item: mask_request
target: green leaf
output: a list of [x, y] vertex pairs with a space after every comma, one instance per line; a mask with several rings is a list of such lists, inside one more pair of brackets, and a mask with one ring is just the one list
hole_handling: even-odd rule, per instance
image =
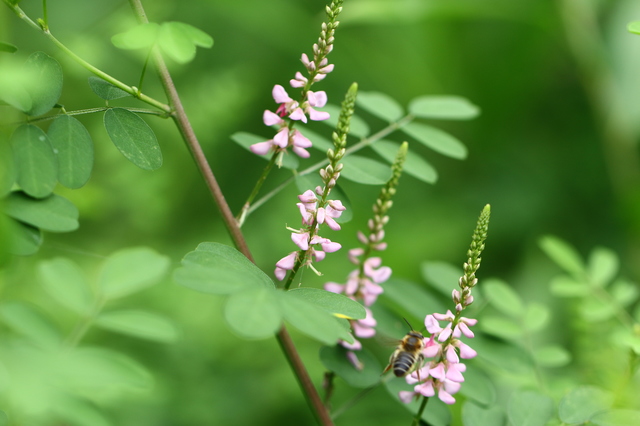
[[425, 312], [444, 312], [445, 308], [443, 304], [438, 301], [428, 290], [412, 282], [394, 278], [393, 277], [386, 282], [382, 284], [385, 292], [380, 296], [391, 301], [417, 318], [425, 319]]
[[0, 317], [4, 323], [18, 333], [26, 337], [26, 338], [44, 348], [57, 347], [61, 342], [61, 335], [50, 319], [46, 317], [34, 307], [20, 302], [11, 302], [0, 305]]
[[460, 120], [468, 120], [476, 117], [480, 114], [480, 109], [465, 98], [454, 96], [422, 96], [412, 100], [409, 105], [409, 112], [417, 117], [435, 119]]
[[227, 298], [224, 308], [224, 317], [230, 329], [240, 337], [246, 339], [264, 339], [272, 336], [281, 328], [283, 316], [279, 299], [279, 292], [272, 288], [257, 286], [255, 287], [249, 287], [241, 291], [235, 293]]
[[106, 300], [124, 297], [156, 284], [165, 275], [170, 263], [169, 257], [159, 254], [148, 247], [134, 247], [117, 251], [108, 257], [103, 264], [98, 279], [98, 286]]
[[347, 179], [358, 183], [370, 185], [383, 185], [391, 178], [392, 172], [390, 167], [379, 162], [368, 158], [354, 155], [350, 155], [343, 158], [342, 163], [345, 165], [340, 175]]
[[465, 426], [489, 426], [504, 425], [504, 420], [505, 414], [500, 407], [496, 406], [486, 408], [479, 405], [472, 401], [466, 401], [462, 408], [462, 421]]
[[445, 262], [439, 261], [426, 261], [421, 264], [421, 270], [422, 276], [427, 283], [444, 295], [450, 297], [453, 289], [459, 289], [458, 280], [463, 274], [462, 269]]
[[[425, 159], [410, 151], [408, 151], [403, 167], [403, 172], [408, 174], [426, 183], [434, 184], [437, 180], [437, 172]], [[393, 164], [400, 145], [399, 143], [384, 140], [380, 140], [369, 146], [377, 153], [389, 163]]]
[[533, 356], [538, 364], [544, 367], [561, 367], [567, 365], [571, 360], [571, 354], [563, 348], [557, 345], [550, 345], [542, 347], [538, 347], [534, 349]]
[[112, 423], [105, 418], [104, 415], [90, 404], [76, 398], [57, 398], [55, 404], [53, 404], [52, 409], [55, 414], [65, 420], [65, 424], [83, 426], [83, 425], [100, 426], [112, 426]]
[[484, 332], [499, 337], [503, 338], [506, 340], [516, 339], [523, 336], [524, 332], [523, 328], [519, 324], [508, 318], [495, 316], [485, 315], [479, 323], [480, 329]]
[[[520, 375], [532, 373], [533, 363], [528, 353], [521, 348], [508, 343], [476, 335], [471, 345], [478, 353], [479, 358], [490, 363], [501, 370], [505, 370]], [[479, 326], [486, 320], [482, 319], [477, 326]]]
[[136, 114], [123, 108], [111, 108], [105, 112], [104, 119], [104, 125], [111, 140], [122, 154], [130, 161], [140, 168], [147, 170], [157, 170], [162, 164], [163, 160], [161, 150], [154, 133], [145, 121]]
[[125, 91], [98, 77], [94, 76], [90, 76], [88, 79], [88, 82], [91, 89], [96, 95], [105, 100], [112, 100], [130, 96], [133, 96]]
[[598, 426], [637, 426], [640, 422], [640, 411], [627, 409], [613, 409], [597, 414], [590, 419], [592, 423]]
[[627, 307], [633, 304], [638, 298], [640, 292], [636, 283], [628, 281], [624, 279], [619, 279], [612, 284], [610, 289], [610, 293], [614, 300], [624, 307]]
[[552, 279], [550, 283], [550, 290], [555, 296], [562, 297], [582, 297], [587, 295], [590, 293], [590, 289], [586, 282], [579, 282], [568, 276], [564, 275], [560, 275]]
[[521, 299], [516, 292], [503, 281], [496, 279], [488, 279], [483, 282], [482, 285], [483, 294], [487, 297], [492, 305], [502, 313], [513, 318], [521, 318], [524, 313], [524, 305]]
[[640, 21], [636, 21], [629, 23], [627, 28], [629, 32], [640, 35]]
[[513, 393], [509, 401], [507, 411], [509, 420], [513, 426], [544, 426], [553, 415], [554, 409], [554, 405], [552, 399], [536, 391], [530, 390], [520, 390]]
[[0, 52], [3, 52], [14, 53], [17, 51], [17, 47], [15, 45], [8, 43], [4, 42], [0, 42]]
[[190, 25], [180, 22], [166, 22], [161, 25], [158, 35], [158, 45], [167, 56], [179, 63], [186, 63], [190, 61], [195, 57], [196, 51], [196, 46], [206, 47], [208, 48], [213, 45], [213, 40], [209, 35], [198, 29]]
[[195, 250], [186, 254], [182, 261], [183, 266], [175, 270], [173, 277], [178, 284], [201, 292], [217, 294], [228, 294], [243, 290], [248, 287], [261, 287], [274, 289], [275, 285], [269, 277], [242, 254], [232, 247], [217, 243], [203, 242]]
[[381, 372], [383, 368], [373, 354], [365, 348], [354, 352], [362, 366], [360, 370], [356, 369], [346, 357], [347, 350], [339, 344], [332, 346], [323, 346], [320, 350], [320, 360], [326, 369], [333, 372], [347, 382], [351, 386], [357, 388], [367, 388], [376, 385], [381, 379]]
[[0, 138], [0, 197], [3, 197], [10, 192], [16, 179], [17, 175], [11, 146]]
[[[336, 222], [341, 223], [346, 223], [353, 219], [353, 208], [350, 199], [340, 185], [337, 185], [331, 189], [330, 197], [329, 198], [333, 200], [340, 200], [345, 208], [340, 217], [336, 218]], [[301, 194], [308, 190], [313, 190], [318, 186], [324, 186], [321, 178], [318, 173], [310, 173], [302, 175], [296, 175], [295, 180], [296, 186]]]
[[597, 414], [606, 410], [611, 407], [613, 400], [613, 395], [609, 392], [594, 386], [580, 386], [562, 398], [559, 404], [558, 413], [561, 421], [570, 424], [580, 424], [588, 422]]
[[525, 311], [523, 318], [523, 324], [524, 328], [531, 332], [536, 332], [541, 330], [547, 326], [551, 314], [550, 309], [546, 306], [539, 303], [533, 302], [528, 305]]
[[[351, 118], [349, 132], [349, 134], [360, 138], [365, 138], [370, 132], [369, 126], [367, 124], [363, 119], [358, 116], [354, 114]], [[334, 129], [337, 128], [340, 112], [340, 107], [328, 103], [325, 107], [318, 109], [327, 112], [331, 115], [329, 119], [323, 121], [325, 124]]]
[[[263, 142], [267, 140], [263, 137], [253, 134], [245, 132], [237, 132], [230, 136], [232, 140], [250, 152], [250, 146], [256, 143]], [[282, 167], [293, 170], [297, 169], [299, 165], [299, 160], [297, 155], [287, 150], [282, 157]], [[273, 154], [272, 152], [259, 156], [268, 162]]]
[[575, 249], [564, 241], [554, 236], [549, 235], [540, 239], [539, 245], [548, 257], [563, 269], [571, 274], [575, 277], [583, 277], [586, 269], [580, 256]]
[[595, 247], [590, 255], [588, 263], [588, 274], [591, 282], [598, 286], [603, 287], [609, 283], [614, 278], [618, 271], [619, 265], [619, 259], [615, 252], [607, 248], [601, 247]]
[[69, 188], [76, 189], [82, 187], [88, 180], [92, 172], [94, 154], [93, 151], [93, 143], [89, 133], [82, 123], [73, 117], [66, 115], [62, 115], [54, 120], [51, 124], [48, 130], [48, 135], [52, 146], [57, 157], [58, 165], [58, 179], [61, 184]]
[[80, 315], [87, 315], [91, 309], [93, 298], [89, 283], [82, 269], [74, 262], [69, 259], [59, 257], [49, 260], [40, 262], [38, 266], [38, 270], [41, 283], [49, 295], [60, 304]]
[[314, 288], [303, 288], [292, 289], [287, 293], [292, 296], [297, 297], [316, 306], [337, 317], [349, 319], [364, 319], [366, 316], [366, 312], [363, 306], [359, 303], [341, 294], [334, 293], [320, 289]]
[[21, 111], [27, 111], [31, 109], [33, 104], [31, 97], [26, 88], [33, 79], [32, 74], [35, 78], [35, 71], [28, 73], [24, 68], [23, 64], [19, 64], [15, 62], [6, 61], [0, 69], [0, 99], [10, 105]]
[[326, 153], [328, 149], [334, 149], [334, 145], [333, 142], [317, 133], [312, 131], [305, 128], [306, 129], [299, 129], [302, 134], [313, 143], [312, 147], [324, 153]]
[[57, 183], [57, 163], [53, 149], [46, 134], [39, 128], [35, 126], [25, 124], [17, 128], [13, 133], [10, 139], [17, 171], [16, 181], [25, 192], [30, 195], [38, 198], [45, 197], [53, 192], [53, 190]]
[[10, 217], [50, 232], [69, 232], [78, 228], [78, 210], [70, 201], [58, 195], [53, 194], [46, 198], [42, 199], [34, 199], [21, 192], [13, 192], [5, 199], [4, 208], [4, 212]]
[[42, 233], [39, 229], [15, 220], [11, 218], [7, 218], [6, 226], [8, 238], [8, 251], [13, 254], [22, 256], [26, 256], [34, 254], [37, 252], [42, 243]]
[[595, 297], [589, 297], [582, 300], [579, 309], [580, 316], [587, 322], [597, 322], [604, 321], [613, 317], [616, 313], [616, 306], [600, 299], [596, 299]]
[[157, 39], [160, 26], [156, 23], [146, 23], [135, 26], [123, 33], [116, 34], [111, 39], [112, 43], [118, 48], [126, 50], [134, 50], [146, 48], [149, 48], [155, 44]]
[[25, 88], [30, 95], [32, 103], [30, 108], [24, 112], [29, 115], [34, 116], [41, 115], [51, 110], [58, 101], [60, 97], [62, 89], [63, 79], [62, 69], [57, 61], [43, 52], [35, 52], [28, 57], [24, 65], [25, 73], [29, 76], [29, 80]]
[[496, 390], [494, 384], [486, 373], [472, 365], [464, 372], [464, 386], [461, 387], [460, 393], [470, 399], [484, 406], [490, 406], [495, 405], [496, 395]]
[[467, 149], [462, 143], [452, 136], [445, 132], [436, 128], [420, 123], [409, 123], [399, 129], [429, 148], [443, 155], [456, 159], [465, 159], [467, 155]]
[[99, 315], [95, 322], [96, 325], [109, 330], [128, 335], [145, 339], [166, 343], [171, 343], [176, 341], [178, 337], [178, 330], [172, 321], [165, 317], [154, 313], [140, 310], [121, 310], [115, 311], [105, 312]]
[[356, 103], [359, 107], [384, 120], [390, 122], [395, 122], [404, 116], [404, 112], [401, 106], [392, 98], [384, 93], [376, 92], [365, 92], [359, 91], [357, 95]]

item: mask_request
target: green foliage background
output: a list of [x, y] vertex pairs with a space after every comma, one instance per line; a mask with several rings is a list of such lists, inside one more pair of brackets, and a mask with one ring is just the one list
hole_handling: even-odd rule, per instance
[[[637, 260], [640, 249], [640, 171], [638, 167], [640, 38], [627, 32], [626, 23], [640, 18], [640, 3], [630, 0], [571, 1], [507, 0], [394, 1], [346, 0], [330, 61], [337, 69], [318, 85], [335, 104], [354, 80], [363, 91], [381, 91], [404, 104], [422, 94], [452, 94], [466, 97], [483, 110], [474, 121], [434, 123], [460, 138], [470, 150], [467, 160], [457, 161], [437, 155], [414, 143], [410, 148], [423, 153], [439, 171], [439, 180], [433, 187], [408, 176], [402, 177], [386, 231], [389, 247], [383, 258], [396, 277], [420, 281], [420, 263], [430, 259], [462, 264], [477, 214], [486, 203], [492, 204], [491, 226], [479, 278], [501, 277], [529, 300], [555, 306], [551, 340], [567, 340], [565, 321], [570, 321], [560, 301], [550, 298], [546, 283], [558, 270], [541, 252], [536, 241], [544, 234], [555, 234], [577, 246], [583, 257], [597, 244], [612, 248], [621, 256], [623, 274], [635, 280], [640, 272]], [[123, 400], [105, 402], [116, 425], [259, 424], [309, 424], [313, 421], [275, 340], [249, 342], [237, 339], [225, 326], [220, 312], [221, 298], [203, 296], [166, 281], [121, 303], [120, 307], [147, 307], [173, 317], [183, 331], [177, 344], [161, 345], [93, 329], [82, 344], [108, 346], [128, 353], [154, 373], [154, 389]], [[261, 121], [262, 111], [275, 107], [270, 92], [274, 84], [285, 84], [301, 66], [298, 59], [316, 40], [325, 2], [314, 0], [189, 1], [155, 0], [144, 5], [152, 22], [183, 21], [203, 30], [216, 39], [212, 50], [200, 50], [192, 64], [169, 66], [188, 113], [214, 171], [234, 212], [244, 201], [265, 164], [232, 142], [229, 135], [242, 130], [272, 137]], [[65, 330], [73, 328], [73, 319], [47, 298], [35, 276], [36, 262], [61, 255], [71, 258], [92, 272], [103, 257], [122, 247], [147, 245], [172, 258], [172, 267], [201, 241], [230, 242], [206, 189], [172, 122], [144, 117], [158, 135], [165, 162], [156, 172], [143, 171], [126, 161], [109, 140], [98, 114], [78, 117], [94, 137], [96, 160], [91, 181], [80, 190], [57, 189], [80, 208], [80, 229], [73, 234], [46, 234], [44, 246], [36, 256], [14, 259], [0, 274], [1, 300], [27, 300], [38, 305]], [[137, 84], [143, 57], [112, 47], [110, 37], [136, 24], [126, 1], [68, 1], [49, 4], [49, 22], [53, 33], [80, 56], [129, 84]], [[249, 218], [243, 229], [259, 266], [267, 271], [292, 248], [285, 226], [297, 224], [296, 188], [290, 187]], [[102, 105], [86, 83], [90, 75], [4, 8], [0, 6], [0, 40], [15, 44], [21, 57], [40, 49], [60, 61], [65, 78], [61, 102], [69, 110]], [[338, 424], [408, 424], [408, 414], [379, 387], [338, 420]], [[379, 189], [343, 182], [357, 217], [366, 217]], [[320, 384], [324, 368], [317, 362], [318, 344], [297, 333], [292, 333], [313, 378]], [[319, 264], [327, 280], [342, 281], [351, 268], [343, 251]], [[356, 245], [355, 233], [366, 226], [355, 219], [331, 237], [347, 249]], [[161, 88], [152, 72], [145, 81], [145, 90], [162, 99]], [[40, 3], [26, 0], [20, 6], [35, 16], [40, 16]], [[339, 384], [334, 400], [343, 400], [356, 393]], [[304, 273], [305, 286], [321, 286], [323, 279]], [[3, 107], [3, 124], [23, 119]], [[289, 173], [283, 169], [268, 184], [272, 187]], [[132, 100], [114, 100], [110, 105], [133, 105]], [[363, 112], [373, 127], [384, 124]], [[379, 349], [382, 363], [390, 350]]]

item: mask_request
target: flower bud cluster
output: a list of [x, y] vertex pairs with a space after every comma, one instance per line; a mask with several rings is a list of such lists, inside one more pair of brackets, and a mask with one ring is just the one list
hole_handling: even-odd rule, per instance
[[334, 33], [339, 23], [336, 19], [342, 8], [338, 5], [342, 2], [337, 1], [327, 8], [329, 23], [323, 23], [318, 43], [313, 44], [313, 61], [303, 52], [301, 61], [307, 71], [308, 77], [304, 76], [301, 72], [296, 72], [295, 78], [290, 80], [291, 87], [302, 89], [300, 100], [296, 101], [290, 97], [284, 87], [280, 85], [275, 85], [272, 91], [272, 95], [278, 106], [275, 112], [265, 110], [263, 114], [263, 121], [266, 126], [278, 126], [278, 131], [272, 139], [251, 145], [250, 150], [255, 154], [264, 155], [270, 152], [279, 153], [291, 147], [294, 153], [303, 158], [308, 158], [311, 154], [305, 149], [312, 146], [311, 141], [305, 137], [297, 130], [293, 129], [293, 121], [300, 121], [306, 124], [308, 119], [315, 121], [323, 121], [330, 117], [329, 113], [314, 109], [324, 107], [327, 102], [326, 92], [322, 91], [314, 92], [310, 90], [313, 83], [320, 81], [334, 69], [334, 64], [329, 64], [326, 56], [333, 50]]
[[[452, 298], [455, 305], [455, 314], [449, 310], [444, 314], [434, 313], [425, 317], [425, 328], [432, 335], [426, 339], [423, 354], [425, 361], [421, 367], [406, 377], [407, 383], [415, 385], [413, 391], [400, 391], [399, 396], [403, 402], [408, 403], [414, 398], [420, 396], [429, 397], [434, 396], [437, 392], [439, 399], [448, 404], [455, 403], [454, 394], [458, 392], [464, 380], [463, 373], [466, 369], [466, 365], [460, 362], [460, 358], [469, 359], [477, 355], [476, 351], [458, 339], [463, 335], [468, 338], [473, 338], [474, 334], [469, 327], [476, 325], [477, 320], [461, 316], [461, 312], [474, 301], [470, 291], [477, 283], [476, 272], [480, 265], [480, 256], [487, 234], [490, 211], [489, 204], [483, 210], [478, 221], [472, 240], [471, 248], [468, 252], [468, 259], [464, 266], [464, 274], [459, 281], [460, 291], [453, 289]], [[448, 322], [443, 329], [440, 325], [440, 321]]]

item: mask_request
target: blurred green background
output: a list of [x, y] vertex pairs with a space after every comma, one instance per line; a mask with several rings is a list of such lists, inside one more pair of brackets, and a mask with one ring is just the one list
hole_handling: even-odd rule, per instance
[[[495, 1], [485, 0], [346, 0], [330, 61], [336, 70], [314, 88], [327, 91], [331, 103], [338, 103], [354, 80], [362, 90], [384, 92], [406, 106], [414, 96], [446, 93], [466, 97], [481, 108], [482, 114], [471, 122], [432, 122], [459, 138], [470, 150], [464, 162], [442, 157], [413, 142], [410, 148], [423, 154], [438, 169], [439, 179], [433, 187], [408, 176], [402, 177], [386, 231], [389, 247], [383, 258], [396, 276], [420, 282], [420, 262], [440, 259], [462, 265], [478, 213], [487, 202], [492, 206], [490, 232], [479, 277], [502, 277], [530, 300], [546, 301], [548, 279], [558, 271], [536, 246], [540, 236], [551, 233], [573, 243], [584, 256], [595, 245], [609, 246], [621, 256], [624, 274], [635, 280], [640, 272], [640, 169], [638, 165], [638, 138], [640, 130], [640, 38], [627, 32], [627, 23], [640, 18], [640, 2], [629, 0]], [[82, 344], [108, 346], [126, 352], [154, 372], [154, 390], [106, 403], [109, 417], [118, 425], [182, 425], [311, 424], [313, 420], [275, 340], [246, 342], [228, 332], [220, 313], [222, 300], [176, 286], [168, 277], [162, 284], [125, 301], [122, 306], [146, 307], [173, 317], [183, 332], [177, 344], [163, 346], [92, 329]], [[302, 68], [298, 58], [317, 40], [325, 2], [315, 0], [174, 1], [156, 0], [145, 3], [150, 21], [182, 21], [202, 29], [216, 39], [212, 50], [200, 50], [192, 64], [169, 66], [203, 148], [234, 212], [240, 209], [265, 163], [231, 141], [230, 135], [240, 130], [273, 137], [261, 120], [263, 110], [275, 108], [270, 92], [274, 84], [284, 85]], [[57, 190], [80, 208], [80, 230], [67, 234], [48, 234], [38, 255], [14, 259], [0, 274], [2, 300], [27, 300], [39, 306], [68, 331], [75, 320], [49, 301], [34, 276], [37, 261], [66, 255], [93, 272], [102, 258], [121, 248], [145, 244], [170, 257], [174, 266], [201, 241], [230, 242], [198, 171], [171, 122], [145, 117], [158, 136], [164, 155], [164, 166], [155, 172], [144, 171], [127, 162], [107, 138], [100, 114], [79, 117], [95, 140], [96, 160], [91, 181], [80, 190]], [[53, 34], [87, 61], [131, 85], [137, 85], [143, 57], [112, 47], [110, 37], [136, 24], [127, 1], [68, 1], [49, 4], [49, 22]], [[275, 262], [293, 249], [286, 226], [299, 222], [293, 185], [248, 218], [244, 230], [259, 267], [270, 273]], [[69, 111], [103, 105], [86, 84], [89, 74], [2, 6], [0, 10], [0, 40], [15, 44], [25, 59], [32, 51], [43, 50], [63, 64], [65, 82], [61, 101]], [[410, 416], [379, 387], [339, 419], [336, 424], [408, 424]], [[357, 246], [356, 231], [363, 228], [379, 189], [342, 181], [352, 200], [355, 219], [331, 237], [346, 249]], [[325, 280], [342, 281], [351, 269], [343, 250], [318, 265], [325, 277], [304, 273], [305, 285], [320, 286]], [[320, 386], [323, 369], [317, 359], [318, 343], [294, 331], [293, 336], [313, 378]], [[150, 72], [143, 90], [163, 100], [158, 80]], [[41, 3], [27, 0], [20, 4], [32, 17], [41, 16]], [[357, 393], [338, 382], [336, 405]], [[266, 187], [273, 188], [291, 173], [283, 169], [273, 174]], [[362, 112], [374, 132], [385, 124]], [[4, 123], [23, 119], [3, 108]], [[117, 100], [112, 105], [137, 105], [133, 101]], [[383, 364], [389, 349], [380, 349]], [[328, 127], [314, 126], [328, 136]], [[403, 141], [401, 133], [388, 139]]]

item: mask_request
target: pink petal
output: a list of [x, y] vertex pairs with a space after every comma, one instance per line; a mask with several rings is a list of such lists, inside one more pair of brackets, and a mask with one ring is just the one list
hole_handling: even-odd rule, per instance
[[279, 124], [279, 125], [284, 124], [284, 120], [282, 120], [280, 116], [275, 113], [268, 110], [265, 110], [263, 114], [263, 121], [265, 125], [270, 126], [274, 125]]
[[329, 242], [322, 243], [321, 246], [323, 250], [329, 253], [332, 253], [339, 250], [342, 246], [338, 243], [336, 242], [327, 241]]
[[440, 332], [442, 329], [439, 325], [439, 323], [435, 318], [433, 315], [427, 315], [425, 319], [425, 326], [428, 331], [432, 334]]
[[330, 227], [329, 228], [335, 231], [337, 231], [341, 229], [341, 227], [332, 217], [326, 216], [324, 219], [326, 224]]
[[409, 391], [400, 391], [398, 395], [400, 400], [404, 403], [407, 404], [411, 403], [415, 396], [415, 392]]
[[291, 238], [292, 240], [300, 249], [305, 251], [309, 249], [309, 234], [307, 233], [295, 233], [295, 232], [291, 234]]
[[451, 363], [457, 363], [459, 362], [459, 358], [457, 354], [453, 345], [448, 345], [445, 352], [447, 360]]
[[250, 148], [251, 152], [258, 155], [264, 155], [268, 153], [273, 145], [273, 141], [269, 139], [269, 141], [262, 142], [251, 145]]
[[430, 397], [435, 395], [435, 390], [433, 386], [433, 381], [430, 379], [425, 382], [425, 383], [417, 385], [414, 387], [414, 391], [418, 392], [424, 396]]
[[285, 148], [288, 146], [289, 142], [289, 132], [287, 127], [285, 127], [280, 130], [276, 134], [273, 139], [275, 145], [279, 146], [281, 148]]
[[343, 290], [344, 290], [345, 286], [334, 282], [329, 282], [325, 283], [324, 288], [325, 290], [333, 293], [342, 294]]
[[312, 142], [307, 138], [298, 130], [296, 130], [298, 129], [294, 130], [293, 139], [293, 145], [296, 146], [303, 148], [308, 148], [312, 146]]
[[307, 98], [310, 106], [315, 107], [324, 107], [326, 104], [328, 99], [325, 91], [321, 91], [315, 92], [308, 91], [307, 94]]
[[[330, 118], [330, 114], [328, 112], [322, 111], [317, 111], [314, 109], [310, 107], [309, 106], [306, 110], [309, 115], [309, 118], [314, 121], [321, 121], [326, 120]], [[289, 117], [292, 118], [293, 120], [293, 117]]]
[[310, 153], [306, 150], [305, 149], [294, 145], [292, 148], [292, 151], [297, 155], [302, 158], [308, 158], [310, 157]]
[[299, 108], [295, 108], [293, 112], [288, 117], [292, 120], [299, 120], [305, 123], [307, 123], [307, 118], [302, 109], [298, 107]]
[[286, 91], [283, 86], [279, 85], [275, 85], [272, 91], [272, 95], [275, 101], [280, 104], [285, 103], [292, 101], [292, 100], [288, 95]]
[[287, 271], [284, 269], [276, 267], [275, 271], [274, 272], [275, 277], [280, 281], [281, 281], [285, 278], [286, 274]]
[[430, 369], [429, 372], [431, 376], [435, 378], [440, 380], [444, 380], [446, 375], [444, 365], [443, 363], [438, 363], [435, 367]]
[[441, 389], [438, 392], [438, 398], [445, 403], [449, 405], [451, 405], [455, 403], [455, 398], [447, 392]]

